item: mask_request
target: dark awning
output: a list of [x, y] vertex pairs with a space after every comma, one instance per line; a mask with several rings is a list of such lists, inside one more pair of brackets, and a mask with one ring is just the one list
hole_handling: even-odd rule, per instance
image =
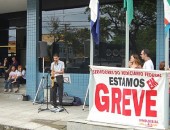
[[[45, 10], [61, 9], [75, 8], [87, 6], [89, 5], [90, 0], [42, 0], [42, 9]], [[100, 0], [100, 4], [109, 4], [114, 3], [123, 2], [123, 0]]]
[[[91, 0], [42, 0], [42, 10], [53, 10], [64, 9], [75, 8], [87, 6], [89, 5], [89, 1]], [[4, 0], [2, 3], [0, 0], [0, 14], [12, 13], [17, 12], [23, 12], [27, 10], [27, 0]], [[117, 2], [121, 2], [124, 0], [100, 0], [100, 4], [109, 4]]]

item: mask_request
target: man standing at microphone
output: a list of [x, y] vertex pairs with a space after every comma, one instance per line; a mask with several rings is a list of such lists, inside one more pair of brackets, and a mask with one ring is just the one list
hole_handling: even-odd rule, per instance
[[58, 54], [54, 54], [53, 57], [54, 62], [51, 63], [51, 75], [55, 77], [53, 78], [56, 78], [56, 83], [53, 85], [51, 91], [52, 89], [52, 100], [54, 108], [58, 107], [57, 106], [56, 99], [57, 90], [58, 90], [59, 100], [59, 105], [62, 106], [63, 90], [63, 79], [64, 69], [65, 67], [64, 62], [59, 60], [59, 56]]

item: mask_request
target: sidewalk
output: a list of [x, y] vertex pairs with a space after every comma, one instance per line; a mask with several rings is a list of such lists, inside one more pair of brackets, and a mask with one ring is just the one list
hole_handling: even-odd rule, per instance
[[[34, 104], [30, 101], [22, 101], [22, 96], [25, 92], [25, 90], [24, 86], [21, 87], [19, 93], [15, 93], [3, 92], [3, 82], [1, 78], [0, 79], [0, 104], [1, 102], [0, 109], [0, 130], [68, 130], [120, 130], [152, 130], [154, 129], [144, 128], [136, 128], [129, 126], [127, 126], [112, 124], [94, 122], [90, 122], [86, 120], [87, 117], [89, 112], [87, 107], [86, 106], [84, 111], [82, 110], [83, 106], [64, 106], [68, 113], [66, 111], [58, 112], [54, 113], [49, 110], [41, 111], [38, 114], [38, 108], [41, 106], [42, 109], [44, 109], [48, 106], [45, 104], [42, 106], [39, 104], [32, 105]], [[50, 109], [51, 105], [49, 105]], [[169, 129], [167, 130], [170, 130], [170, 126]]]
[[[44, 111], [42, 111], [38, 113], [39, 104], [35, 105], [31, 104], [33, 103], [29, 101], [21, 101], [21, 98], [20, 98], [11, 94], [6, 94], [0, 93], [0, 101], [1, 105], [0, 110], [0, 125], [1, 123], [0, 129], [7, 127], [7, 126], [11, 126], [15, 128], [33, 129], [36, 130], [55, 130], [59, 129], [62, 130], [66, 130], [66, 125], [68, 120], [75, 119], [86, 119], [86, 118], [88, 114], [88, 107], [86, 111], [84, 111], [82, 110], [82, 106], [65, 106], [66, 110], [70, 113], [68, 114], [66, 111], [58, 112], [55, 113], [48, 110]], [[41, 107], [42, 108], [46, 108], [46, 104]], [[50, 104], [49, 107], [51, 106]]]
[[[35, 104], [35, 105], [30, 101], [22, 101], [21, 93], [19, 94], [15, 94], [14, 92], [10, 93], [4, 93], [3, 90], [3, 82], [1, 78], [0, 80], [0, 104], [1, 102], [0, 109], [0, 130], [20, 130], [24, 129], [43, 130], [66, 130], [67, 121], [69, 120], [76, 119], [86, 119], [88, 114], [88, 108], [86, 108], [84, 112], [82, 109], [82, 106], [64, 106], [65, 108], [69, 113], [69, 114], [65, 111], [55, 113], [48, 110], [42, 111], [38, 113], [38, 109], [40, 106], [40, 104]], [[43, 109], [47, 107], [45, 103], [41, 108]], [[24, 88], [22, 88], [20, 92], [24, 92]], [[49, 105], [50, 109], [51, 105]]]

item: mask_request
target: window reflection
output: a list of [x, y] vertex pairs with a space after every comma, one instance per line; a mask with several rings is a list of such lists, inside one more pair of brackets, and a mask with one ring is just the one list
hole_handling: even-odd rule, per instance
[[[68, 73], [89, 73], [89, 66], [88, 68], [89, 62], [89, 56], [90, 51], [89, 46], [90, 42], [89, 41], [90, 33], [90, 29], [89, 31], [90, 24], [88, 20], [88, 14], [84, 14], [86, 7], [82, 8], [70, 9], [65, 10], [47, 11], [43, 11], [42, 14], [42, 41], [46, 41], [48, 45], [48, 58], [45, 58], [45, 68], [49, 69], [50, 65], [52, 61], [52, 57], [54, 53], [58, 53], [60, 57], [60, 61], [61, 60], [65, 62], [65, 72]], [[41, 65], [41, 60], [40, 63]]]
[[[49, 54], [49, 61], [44, 61], [50, 63], [45, 63], [47, 69], [52, 61], [52, 55], [55, 53], [59, 53], [60, 59], [64, 61], [66, 66], [65, 72], [72, 73], [89, 73], [90, 55], [90, 26], [89, 15], [90, 13], [87, 6], [82, 8], [68, 9], [63, 10], [47, 11], [42, 11], [42, 35], [43, 39], [42, 40], [47, 42], [49, 49], [48, 48]], [[118, 11], [112, 14], [117, 14], [114, 16], [109, 16], [106, 12], [101, 13], [100, 18], [100, 45], [94, 45], [94, 58], [93, 56], [94, 65], [107, 66], [124, 66], [125, 50], [125, 17], [125, 13], [121, 9], [123, 5], [119, 3], [112, 5], [104, 5], [103, 8], [110, 8], [110, 11]], [[114, 20], [114, 18], [118, 20], [117, 26], [116, 30], [115, 27], [114, 22], [110, 22], [110, 20]], [[117, 8], [117, 10], [112, 10], [113, 8]], [[102, 6], [100, 11], [102, 12]]]

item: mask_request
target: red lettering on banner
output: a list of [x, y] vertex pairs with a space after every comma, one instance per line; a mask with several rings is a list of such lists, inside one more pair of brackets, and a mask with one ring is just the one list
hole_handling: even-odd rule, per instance
[[150, 88], [150, 89], [154, 89], [158, 84], [154, 79], [155, 78], [153, 78], [149, 79], [148, 81], [146, 81], [148, 85]]
[[155, 110], [151, 110], [151, 106], [156, 106], [156, 101], [155, 100], [151, 100], [151, 96], [157, 96], [157, 91], [155, 90], [151, 90], [153, 91], [146, 90], [146, 96], [147, 94], [146, 99], [146, 116], [153, 117], [157, 117], [157, 111]]
[[[96, 87], [95, 98], [95, 102], [96, 108], [100, 111], [105, 111], [109, 112], [109, 97], [107, 96], [102, 96], [102, 97], [99, 95], [100, 91], [103, 91], [104, 94], [108, 94], [109, 92], [109, 91], [106, 85], [104, 84], [98, 84]], [[103, 101], [104, 103], [102, 106]]]
[[[145, 115], [148, 117], [157, 117], [157, 111], [155, 110], [151, 110], [152, 107], [153, 109], [155, 105], [156, 107], [156, 100], [151, 100], [151, 97], [154, 96], [156, 97], [157, 95], [157, 91], [155, 90], [141, 90], [140, 96], [137, 90], [135, 89], [125, 89], [121, 90], [120, 88], [112, 88], [110, 93], [109, 90], [105, 84], [99, 84], [96, 86], [95, 99], [95, 104], [97, 109], [101, 112], [105, 111], [107, 112], [111, 111], [111, 113], [115, 113], [120, 114], [127, 116], [131, 116], [131, 111], [134, 109], [126, 106], [130, 106], [133, 101], [133, 103], [136, 117], [137, 116], [141, 116], [141, 112], [144, 105], [146, 106]], [[146, 104], [143, 103], [144, 99]], [[127, 97], [132, 97], [132, 99], [131, 99]], [[129, 101], [132, 100], [131, 102]], [[111, 105], [110, 103], [111, 101]]]
[[[112, 88], [112, 102], [113, 100], [112, 105], [112, 113], [116, 113], [115, 108], [116, 110], [116, 105], [117, 107], [117, 113], [120, 114], [121, 114], [121, 108], [120, 104], [121, 98], [121, 90], [118, 88]], [[117, 96], [117, 97], [116, 98], [116, 96]]]
[[142, 90], [141, 93], [139, 101], [138, 102], [138, 97], [137, 90], [133, 89], [132, 91], [134, 104], [135, 111], [135, 115], [138, 116], [142, 115], [141, 114], [142, 106], [145, 92], [146, 91]]

